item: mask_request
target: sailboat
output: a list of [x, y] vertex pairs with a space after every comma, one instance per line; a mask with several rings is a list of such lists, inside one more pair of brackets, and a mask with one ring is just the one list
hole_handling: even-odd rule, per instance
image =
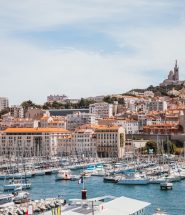
[[[5, 176], [5, 178], [3, 188], [4, 191], [16, 191], [20, 190], [29, 189], [31, 188], [31, 182], [28, 182], [26, 175], [25, 164], [23, 161], [24, 175], [24, 177], [22, 173], [21, 174], [20, 179], [16, 179], [16, 174], [18, 173], [14, 173], [14, 172], [13, 170], [13, 174], [12, 178], [7, 181]], [[15, 178], [14, 176], [15, 174]]]

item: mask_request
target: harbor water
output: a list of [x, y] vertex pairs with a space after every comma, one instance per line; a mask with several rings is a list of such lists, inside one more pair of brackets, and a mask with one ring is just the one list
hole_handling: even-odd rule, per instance
[[[152, 214], [157, 207], [171, 215], [185, 215], [185, 203], [184, 205], [185, 197], [185, 181], [178, 182], [174, 183], [173, 190], [167, 191], [160, 191], [160, 184], [154, 184], [143, 186], [137, 186], [121, 185], [109, 183], [104, 183], [102, 177], [96, 177], [92, 176], [92, 177], [85, 179], [85, 185], [88, 190], [88, 197], [95, 197], [107, 195], [120, 196], [124, 196], [137, 199], [146, 201], [152, 203], [146, 210], [147, 214]], [[55, 175], [45, 175], [43, 176], [39, 176], [31, 178], [32, 184], [32, 188], [29, 190], [31, 199], [44, 199], [44, 198], [61, 196], [66, 199], [75, 198], [80, 198], [81, 194], [82, 184], [78, 184], [78, 181], [55, 181]], [[0, 185], [3, 185], [3, 181], [4, 180], [0, 181]]]

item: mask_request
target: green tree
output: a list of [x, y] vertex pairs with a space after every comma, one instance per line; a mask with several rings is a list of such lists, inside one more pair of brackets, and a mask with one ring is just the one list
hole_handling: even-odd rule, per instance
[[172, 154], [175, 154], [177, 149], [176, 144], [173, 142], [169, 140], [165, 141], [167, 142], [164, 142], [163, 146], [164, 144], [164, 152], [170, 154], [168, 153]]
[[0, 119], [1, 117], [1, 116], [6, 114], [9, 113], [9, 108], [7, 108], [0, 111]]
[[119, 98], [118, 100], [118, 104], [123, 105], [125, 105], [125, 101], [124, 98]]
[[154, 154], [158, 153], [157, 152], [157, 143], [156, 142], [151, 140], [150, 142], [149, 140], [146, 144], [146, 149], [149, 154], [149, 152], [152, 148]]
[[22, 102], [21, 107], [22, 105], [23, 109], [27, 110], [29, 107], [34, 107], [37, 105], [35, 104], [30, 100], [29, 100], [27, 101]]
[[103, 101], [109, 103], [109, 104], [113, 104], [114, 100], [111, 96], [108, 96], [104, 97]]

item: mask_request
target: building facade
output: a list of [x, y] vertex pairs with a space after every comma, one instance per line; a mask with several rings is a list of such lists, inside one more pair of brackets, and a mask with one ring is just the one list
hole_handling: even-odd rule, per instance
[[109, 118], [113, 116], [113, 105], [111, 104], [109, 104], [105, 102], [101, 102], [99, 103], [90, 104], [89, 107], [89, 113], [94, 114], [99, 117], [102, 118]]
[[4, 97], [0, 97], [0, 111], [1, 111], [9, 107], [9, 102], [8, 98]]
[[50, 103], [56, 102], [61, 103], [67, 100], [69, 98], [65, 95], [51, 95], [47, 97], [47, 102]]
[[121, 158], [124, 156], [125, 148], [125, 130], [123, 127], [117, 126], [94, 125], [93, 125], [85, 125], [81, 126], [72, 133], [70, 138], [65, 138], [67, 139], [62, 138], [60, 141], [59, 146], [59, 150], [58, 148], [59, 153], [64, 155], [78, 157], [82, 158], [83, 155], [87, 157]]
[[16, 105], [10, 107], [10, 115], [15, 118], [24, 118], [24, 110], [22, 106], [14, 106]]
[[115, 126], [100, 126], [95, 129], [96, 136], [96, 141], [97, 151], [98, 157], [118, 158], [123, 158], [125, 151], [125, 130], [123, 127]]
[[58, 143], [60, 138], [64, 138], [70, 135], [70, 132], [64, 129], [60, 128], [9, 128], [2, 132], [1, 131], [0, 140], [0, 155], [6, 157], [28, 157], [53, 156], [58, 154]]
[[148, 111], [162, 111], [162, 112], [167, 110], [167, 102], [165, 101], [155, 100], [157, 101], [152, 101], [148, 102]]
[[66, 128], [69, 130], [74, 130], [78, 127], [85, 124], [95, 124], [97, 123], [96, 116], [96, 115], [91, 113], [87, 113], [75, 112], [77, 113], [70, 114], [66, 116]]

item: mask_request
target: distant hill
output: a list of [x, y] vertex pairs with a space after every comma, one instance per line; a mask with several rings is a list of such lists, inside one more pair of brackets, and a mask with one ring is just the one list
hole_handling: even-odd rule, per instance
[[173, 88], [178, 91], [182, 89], [184, 87], [183, 83], [182, 85], [176, 85], [160, 86], [156, 86], [150, 85], [148, 88], [144, 89], [133, 89], [128, 92], [123, 94], [123, 95], [127, 95], [129, 94], [133, 91], [137, 92], [142, 93], [145, 91], [152, 91], [155, 95], [156, 96], [166, 96], [168, 95], [167, 92], [173, 89]]

